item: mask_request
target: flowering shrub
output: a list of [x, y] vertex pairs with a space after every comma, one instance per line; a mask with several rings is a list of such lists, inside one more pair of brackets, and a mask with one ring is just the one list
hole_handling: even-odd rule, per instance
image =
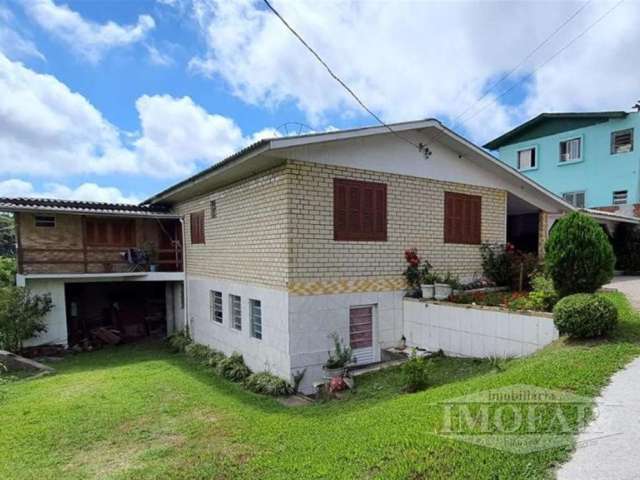
[[505, 244], [483, 244], [480, 248], [484, 276], [485, 276], [499, 286], [507, 286], [515, 290], [522, 290], [528, 288], [528, 280], [532, 273], [536, 270], [538, 262], [537, 258], [534, 254], [522, 252], [516, 249], [513, 244], [507, 243]]
[[430, 263], [426, 260], [422, 261], [419, 256], [416, 248], [410, 248], [405, 250], [404, 255], [407, 266], [403, 274], [407, 283], [407, 289], [409, 294], [417, 294], [419, 291], [421, 282], [426, 282], [428, 277], [430, 277], [429, 271], [431, 267]]

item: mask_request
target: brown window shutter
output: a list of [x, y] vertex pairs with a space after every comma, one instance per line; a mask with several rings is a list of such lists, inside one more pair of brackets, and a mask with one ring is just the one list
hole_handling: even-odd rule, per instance
[[346, 234], [347, 228], [347, 190], [344, 184], [334, 180], [334, 240], [343, 240], [348, 235]]
[[194, 244], [201, 244], [205, 243], [204, 222], [204, 210], [196, 212], [192, 212], [190, 215], [191, 243]]
[[341, 241], [387, 241], [387, 212], [386, 185], [378, 183], [335, 178], [334, 183], [334, 240]]
[[445, 243], [471, 244], [481, 244], [481, 196], [461, 194], [450, 192], [445, 192], [444, 219], [444, 239]]

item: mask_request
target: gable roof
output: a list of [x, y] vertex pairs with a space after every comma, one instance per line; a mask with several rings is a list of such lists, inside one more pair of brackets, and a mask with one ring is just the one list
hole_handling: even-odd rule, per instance
[[[622, 111], [604, 111], [602, 112], [576, 112], [554, 113], [542, 113], [498, 137], [486, 143], [483, 147], [491, 150], [495, 150], [505, 145], [532, 138], [536, 138], [569, 130], [607, 121], [613, 118], [625, 118], [629, 113]], [[539, 129], [545, 124], [549, 124], [552, 122], [556, 124], [544, 132], [527, 136], [527, 134], [533, 130]]]
[[446, 127], [436, 119], [397, 123], [381, 126], [366, 127], [303, 135], [265, 139], [250, 145], [212, 166], [166, 189], [144, 201], [141, 205], [170, 204], [204, 194], [211, 189], [211, 184], [218, 182], [231, 183], [282, 163], [287, 148], [367, 137], [375, 135], [391, 135], [390, 128], [397, 134], [412, 130], [434, 129], [436, 133], [426, 140], [431, 142], [436, 141], [454, 150], [460, 155], [469, 155], [476, 159], [494, 174], [514, 183], [518, 190], [526, 189], [548, 205], [553, 205], [555, 209], [570, 211], [577, 210], [572, 205], [508, 165], [502, 162], [478, 146]]
[[76, 214], [110, 215], [131, 216], [166, 217], [172, 218], [178, 216], [171, 213], [168, 208], [162, 205], [141, 205], [117, 203], [66, 200], [43, 198], [12, 198], [0, 197], [0, 211], [11, 212], [67, 213]]
[[424, 120], [403, 122], [388, 124], [390, 128], [383, 126], [371, 126], [283, 137], [278, 137], [263, 139], [246, 147], [217, 163], [173, 185], [143, 201], [142, 204], [154, 204], [165, 201], [173, 194], [221, 171], [233, 164], [254, 156], [276, 150], [303, 145], [364, 137], [373, 135], [390, 134], [389, 128], [398, 134], [403, 131], [412, 130], [428, 127], [435, 123], [440, 124], [437, 119], [426, 119]]

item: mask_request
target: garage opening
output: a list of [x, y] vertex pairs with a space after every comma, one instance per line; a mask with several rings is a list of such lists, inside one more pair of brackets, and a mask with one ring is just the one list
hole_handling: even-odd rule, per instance
[[70, 346], [79, 345], [85, 348], [89, 345], [128, 343], [151, 337], [164, 337], [167, 332], [167, 314], [164, 282], [98, 282], [94, 283], [66, 283], [65, 288], [68, 340]]

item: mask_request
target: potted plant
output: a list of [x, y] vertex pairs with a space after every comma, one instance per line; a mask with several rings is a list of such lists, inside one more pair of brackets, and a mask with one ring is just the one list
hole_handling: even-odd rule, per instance
[[145, 241], [142, 246], [142, 249], [146, 255], [149, 267], [149, 271], [153, 272], [157, 271], [158, 251], [156, 246], [154, 242], [149, 241]]
[[434, 284], [439, 280], [437, 274], [431, 272], [425, 271], [427, 269], [423, 269], [423, 275], [421, 277], [421, 283], [422, 297], [425, 299], [433, 299], [435, 292], [435, 288]]
[[452, 293], [454, 288], [459, 287], [460, 283], [457, 277], [453, 275], [449, 272], [447, 272], [444, 277], [438, 279], [438, 283], [435, 283], [435, 298], [438, 300], [444, 300], [448, 298]]
[[328, 378], [344, 375], [346, 366], [352, 361], [352, 351], [351, 347], [342, 345], [342, 342], [337, 333], [333, 332], [329, 337], [334, 341], [334, 352], [328, 352], [328, 358], [323, 367], [323, 368]]
[[404, 255], [407, 266], [403, 274], [405, 278], [407, 286], [406, 293], [407, 297], [419, 297], [420, 279], [421, 274], [420, 269], [420, 265], [421, 261], [417, 253], [417, 248], [410, 248], [405, 250]]

